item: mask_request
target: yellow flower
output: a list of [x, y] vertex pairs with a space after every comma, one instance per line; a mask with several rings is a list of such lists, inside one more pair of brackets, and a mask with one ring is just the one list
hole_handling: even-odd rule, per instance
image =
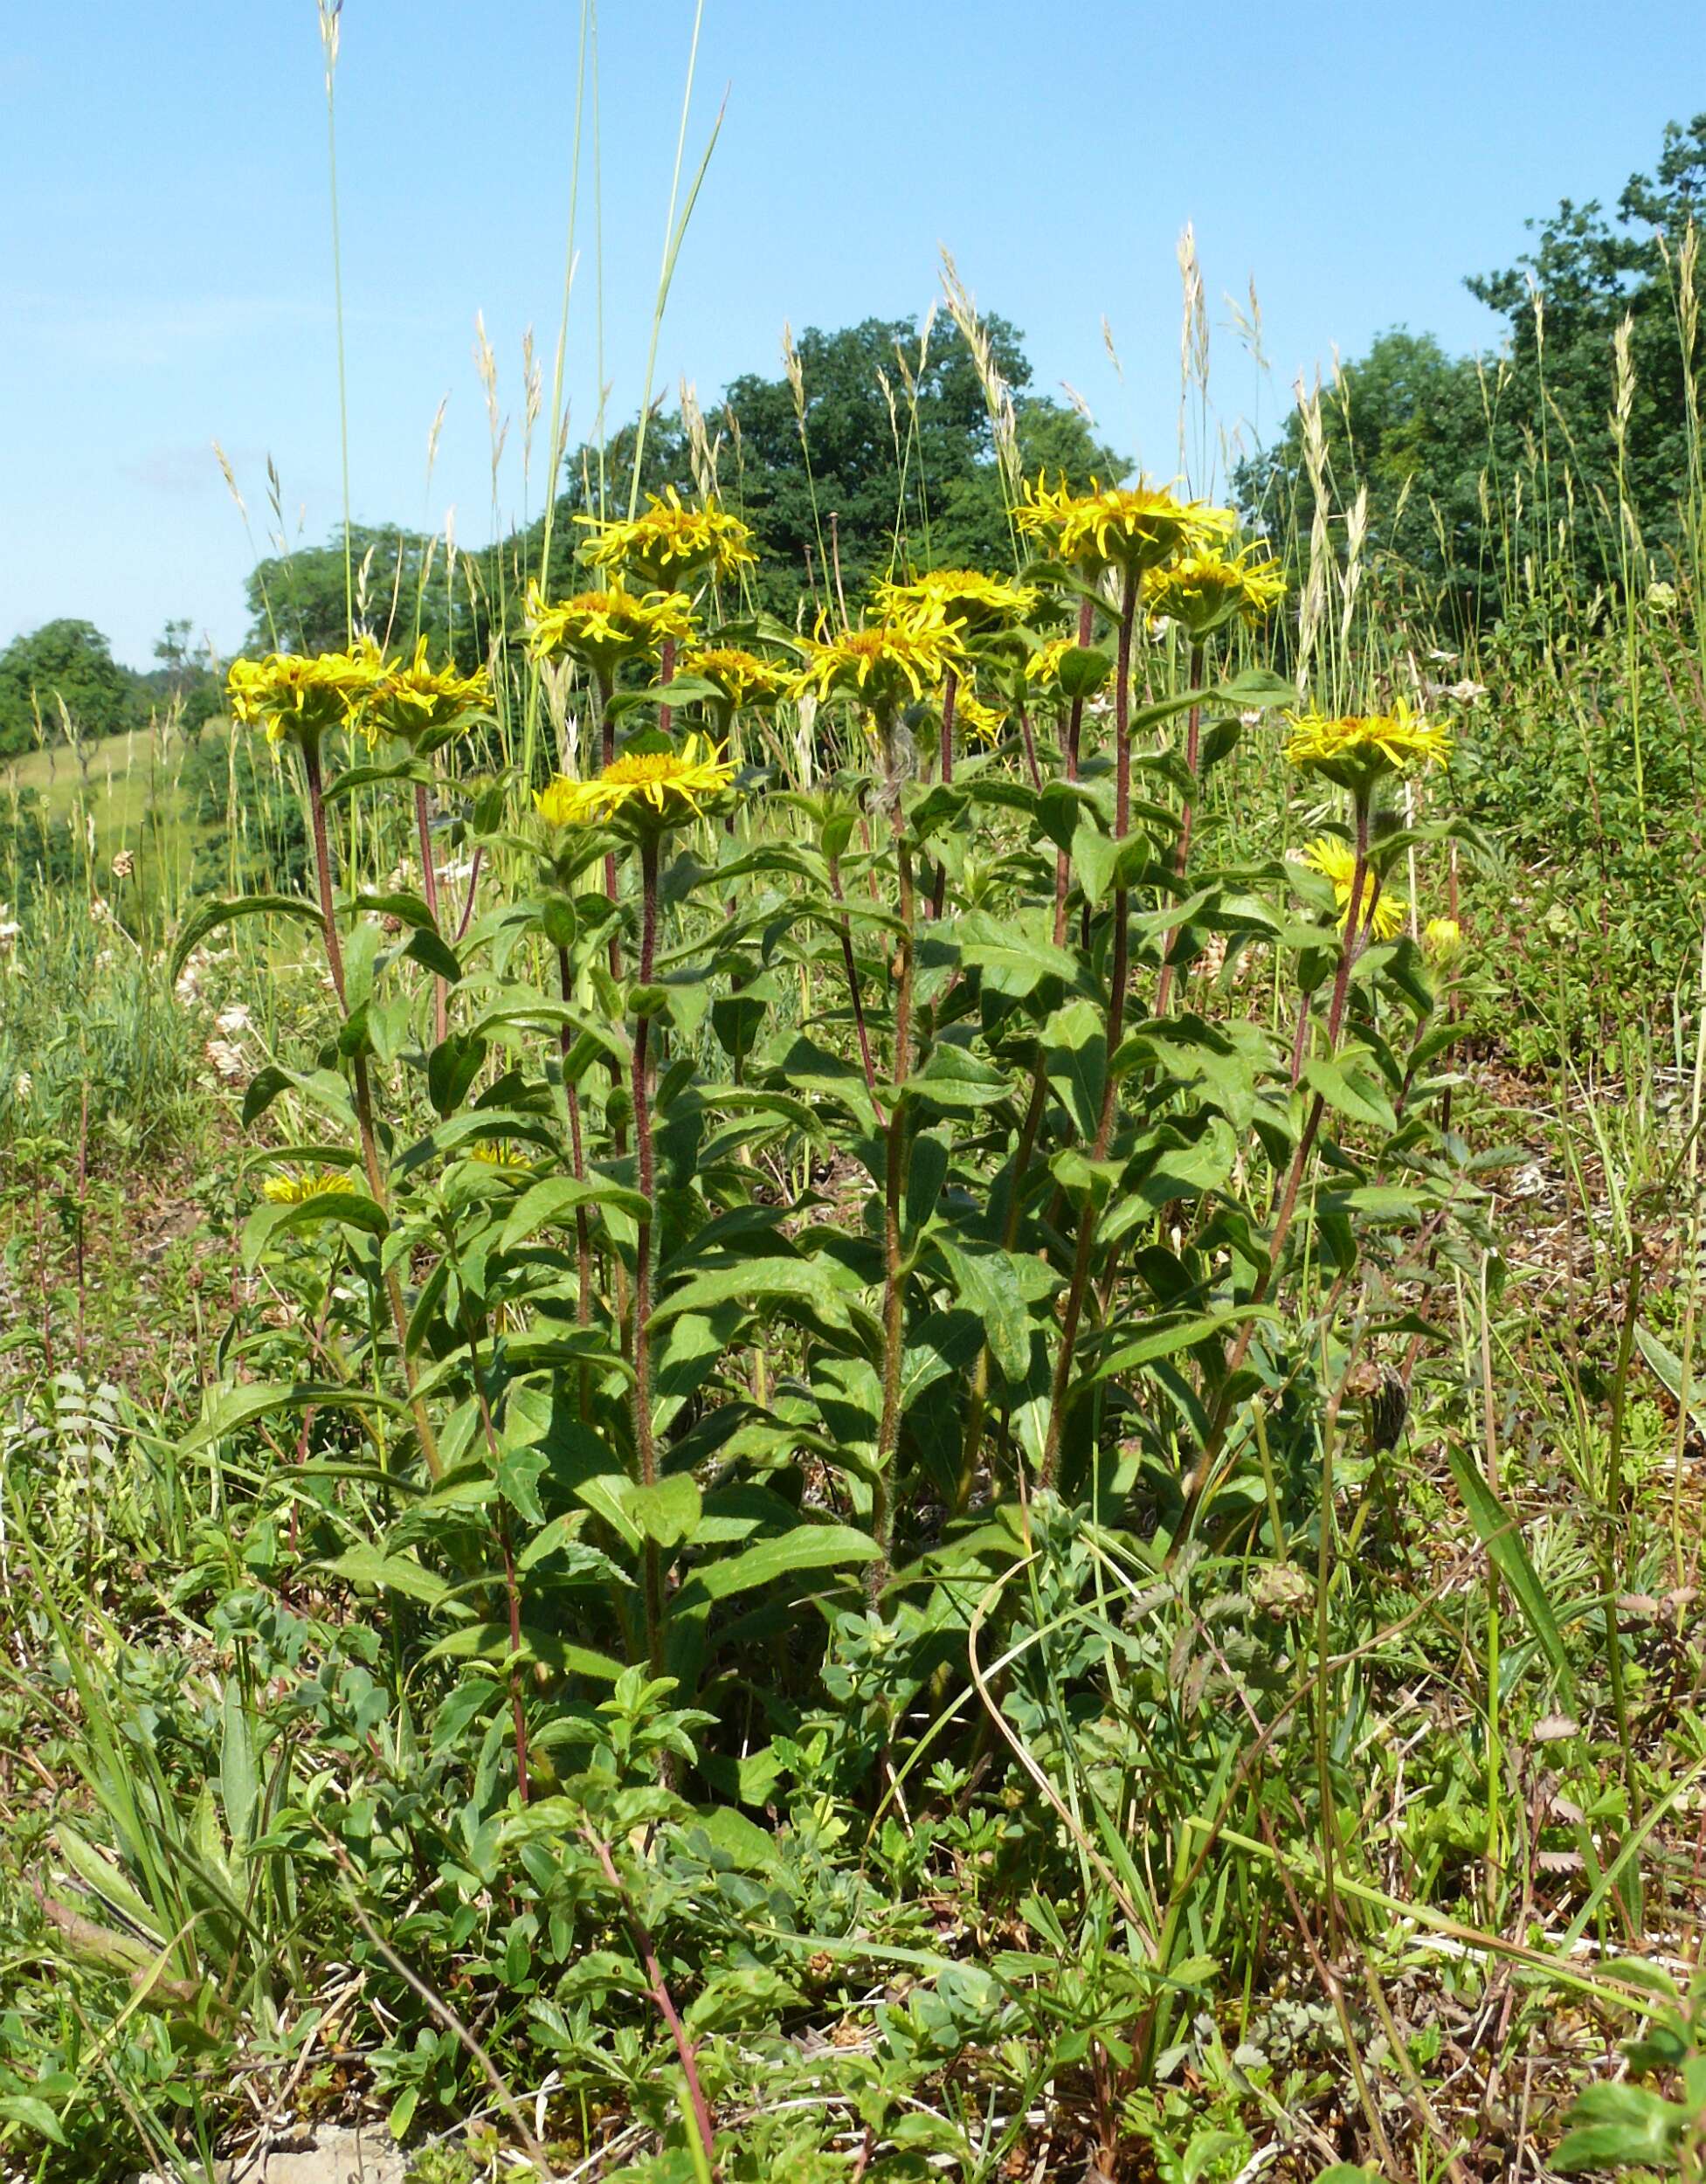
[[676, 489], [670, 486], [662, 498], [647, 494], [647, 511], [633, 519], [605, 521], [587, 515], [576, 518], [595, 533], [583, 549], [583, 557], [598, 568], [635, 577], [648, 585], [669, 589], [707, 574], [725, 577], [756, 563], [749, 526], [722, 511], [713, 495], [698, 509], [683, 504]]
[[370, 743], [384, 732], [411, 743], [430, 734], [449, 734], [466, 727], [475, 714], [490, 707], [493, 695], [486, 670], [464, 677], [451, 666], [436, 671], [428, 667], [426, 639], [418, 638], [411, 660], [385, 662], [374, 648], [380, 665], [375, 686], [359, 721]]
[[793, 679], [792, 695], [813, 693], [824, 699], [844, 695], [856, 697], [879, 711], [923, 696], [964, 665], [959, 632], [937, 608], [920, 611], [907, 619], [847, 631], [827, 639], [807, 639], [807, 663]]
[[1450, 916], [1437, 916], [1427, 921], [1423, 930], [1423, 948], [1429, 957], [1442, 964], [1450, 962], [1461, 954], [1468, 943], [1459, 920]]
[[1381, 772], [1404, 772], [1412, 765], [1447, 764], [1452, 742], [1447, 727], [1427, 722], [1399, 697], [1389, 715], [1330, 716], [1312, 713], [1290, 716], [1291, 732], [1284, 751], [1288, 763], [1318, 771], [1347, 787], [1366, 789]]
[[1037, 603], [1035, 588], [992, 577], [973, 570], [947, 569], [929, 572], [905, 584], [883, 581], [877, 585], [876, 605], [883, 619], [905, 622], [921, 610], [928, 615], [937, 610], [949, 622], [959, 625], [964, 635], [975, 635], [993, 628], [1006, 626], [1027, 614]]
[[956, 721], [968, 736], [991, 749], [998, 743], [1006, 723], [1007, 715], [1005, 709], [984, 702], [968, 691], [958, 695], [956, 707]]
[[692, 635], [692, 603], [679, 592], [631, 593], [621, 587], [582, 592], [547, 605], [535, 584], [529, 585], [527, 600], [529, 652], [537, 659], [565, 651], [607, 676], [624, 658], [656, 654], [665, 639], [686, 640]]
[[1072, 653], [1083, 651], [1072, 635], [1064, 635], [1046, 639], [1026, 658], [1024, 672], [1026, 681], [1035, 686], [1040, 694], [1060, 697], [1060, 681], [1062, 663]]
[[701, 811], [700, 798], [717, 795], [731, 784], [736, 770], [706, 737], [690, 732], [679, 749], [629, 751], [618, 757], [591, 779], [584, 781], [558, 777], [535, 795], [535, 805], [544, 823], [553, 827], [599, 824], [633, 807], [632, 815], [645, 822], [654, 812], [659, 821], [676, 821]]
[[1284, 600], [1288, 585], [1280, 564], [1259, 547], [1250, 546], [1234, 556], [1211, 549], [1188, 553], [1157, 572], [1143, 596], [1147, 612], [1177, 621], [1194, 640], [1205, 637], [1237, 616], [1252, 624], [1259, 622]]
[[531, 1165], [530, 1157], [512, 1144], [499, 1141], [482, 1141], [471, 1147], [468, 1157], [475, 1160], [501, 1168], [524, 1169]]
[[[1302, 862], [1327, 879], [1333, 889], [1342, 930], [1349, 919], [1351, 890], [1356, 871], [1356, 858], [1351, 847], [1338, 837], [1326, 836], [1309, 843], [1302, 853]], [[1392, 938], [1403, 929], [1407, 906], [1383, 891], [1374, 897], [1371, 923], [1374, 937], [1382, 941]], [[1358, 905], [1358, 927], [1368, 927], [1371, 923], [1370, 898], [1378, 883], [1372, 867], [1365, 866]]]
[[278, 1173], [266, 1178], [261, 1187], [263, 1198], [274, 1205], [296, 1206], [324, 1194], [352, 1192], [357, 1187], [343, 1171], [335, 1170], [315, 1170], [297, 1174]]
[[684, 672], [695, 674], [716, 685], [730, 705], [738, 707], [764, 703], [781, 695], [788, 684], [787, 670], [739, 646], [702, 646], [685, 655], [681, 662]]
[[1136, 574], [1230, 537], [1236, 525], [1235, 513], [1198, 501], [1182, 502], [1171, 492], [1141, 480], [1133, 488], [1103, 487], [1094, 479], [1089, 494], [1073, 494], [1063, 480], [1054, 491], [1047, 488], [1046, 474], [1027, 487], [1013, 515], [1022, 533], [1040, 542], [1060, 559], [1092, 576], [1111, 567]]
[[227, 689], [232, 719], [241, 725], [260, 725], [273, 746], [290, 737], [306, 746], [316, 743], [327, 729], [346, 724], [370, 694], [377, 677], [376, 650], [370, 646], [352, 651], [316, 654], [270, 653], [257, 660], [235, 660], [227, 674]]

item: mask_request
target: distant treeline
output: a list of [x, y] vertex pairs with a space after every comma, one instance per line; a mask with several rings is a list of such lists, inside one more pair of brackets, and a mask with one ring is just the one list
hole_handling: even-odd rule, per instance
[[[1706, 114], [1666, 127], [1654, 173], [1633, 176], [1613, 209], [1564, 199], [1516, 266], [1466, 284], [1507, 321], [1496, 352], [1452, 357], [1430, 334], [1385, 332], [1235, 472], [1231, 487], [1248, 521], [1288, 554], [1302, 550], [1320, 480], [1341, 514], [1365, 493], [1365, 552], [1420, 583], [1442, 621], [1461, 635], [1500, 616], [1538, 564], [1586, 590], [1619, 584], [1634, 531], [1660, 560], [1680, 543], [1691, 471], [1698, 485], [1699, 280], [1695, 221], [1706, 192]], [[546, 566], [554, 591], [584, 582], [574, 558], [583, 516], [625, 510], [638, 451], [641, 489], [715, 490], [754, 528], [763, 559], [733, 611], [798, 621], [860, 605], [872, 578], [898, 565], [1005, 564], [1012, 556], [991, 399], [1007, 390], [1009, 432], [1025, 474], [1059, 473], [1077, 487], [1129, 470], [1076, 408], [1035, 391], [1018, 329], [991, 316], [982, 362], [950, 317], [927, 327], [874, 318], [832, 333], [807, 330], [776, 378], [743, 374], [710, 410], [663, 411], [567, 453], [555, 508], [494, 544], [451, 556], [441, 538], [395, 526], [369, 526], [262, 561], [248, 579], [251, 647], [315, 650], [344, 643], [350, 572], [361, 625], [399, 644], [425, 633], [435, 653], [472, 665], [520, 624], [526, 584]], [[218, 678], [191, 653], [188, 622], [169, 623], [146, 675], [123, 669], [92, 624], [62, 619], [17, 639], [0, 655], [0, 758], [63, 732], [100, 738], [174, 706], [191, 729], [219, 706]]]

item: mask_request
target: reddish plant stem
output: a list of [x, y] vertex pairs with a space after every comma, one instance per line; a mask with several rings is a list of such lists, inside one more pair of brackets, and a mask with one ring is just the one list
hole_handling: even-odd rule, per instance
[[826, 858], [827, 873], [832, 897], [842, 909], [839, 924], [840, 946], [867, 1088], [881, 1115], [881, 1104], [877, 1096], [875, 1072], [851, 935], [850, 921], [841, 883], [839, 854]]
[[[939, 778], [943, 785], [950, 785], [953, 777], [953, 730], [956, 711], [958, 681], [957, 672], [950, 667], [944, 677], [939, 750], [940, 768]], [[929, 913], [932, 920], [939, 920], [943, 913], [947, 878], [944, 861], [937, 863], [934, 880]]]
[[485, 854], [484, 844], [476, 844], [470, 863], [467, 891], [452, 941], [452, 945], [459, 944], [466, 935], [473, 916]]
[[[585, 1206], [576, 1206], [577, 1276], [577, 1322], [582, 1328], [590, 1325], [591, 1285], [590, 1239]], [[577, 1183], [586, 1181], [580, 1104], [577, 1088], [564, 1075], [563, 1086], [570, 1132], [571, 1172]], [[560, 986], [565, 1006], [572, 1001], [574, 980], [568, 949], [564, 946], [557, 950]], [[565, 1020], [559, 1032], [560, 1054], [565, 1066], [575, 1043], [571, 1026]], [[586, 1406], [584, 1384], [583, 1411]]]
[[[1070, 700], [1064, 749], [1065, 774], [1070, 783], [1079, 778], [1080, 743], [1084, 700], [1080, 695]], [[1057, 854], [1055, 913], [1053, 939], [1056, 947], [1065, 944], [1071, 861], [1065, 849]], [[1095, 602], [1088, 596], [1081, 600], [1076, 642], [1080, 649], [1088, 648], [1094, 627]]]
[[[662, 640], [660, 657], [659, 686], [667, 688], [673, 680], [676, 653], [676, 639], [667, 635]], [[673, 709], [667, 702], [661, 702], [659, 708], [658, 724], [660, 732], [666, 735], [672, 733]]]
[[[641, 1015], [635, 1025], [631, 1083], [639, 1191], [647, 1209], [637, 1220], [632, 1355], [634, 1375], [635, 1441], [640, 1484], [648, 1489], [657, 1483], [658, 1462], [652, 1414], [650, 1316], [655, 1179], [649, 1015]], [[641, 840], [641, 931], [638, 983], [644, 988], [651, 984], [655, 957], [660, 843], [649, 828]], [[649, 1657], [654, 1676], [665, 1673], [663, 1576], [660, 1550], [648, 1535], [644, 1551], [644, 1591]]]
[[[1356, 859], [1327, 1027], [1327, 1044], [1330, 1059], [1336, 1047], [1352, 968], [1371, 930], [1374, 896], [1371, 895], [1367, 920], [1362, 916], [1362, 894], [1366, 875], [1371, 816], [1369, 798], [1359, 791], [1355, 805]], [[1276, 1206], [1268, 1247], [1248, 1302], [1252, 1311], [1266, 1301], [1277, 1274], [1324, 1112], [1324, 1097], [1317, 1091], [1312, 1101]], [[1186, 1498], [1172, 1552], [1182, 1543], [1212, 1482], [1214, 1466], [1231, 1422], [1233, 1384], [1249, 1351], [1256, 1324], [1254, 1316], [1246, 1317], [1226, 1358], [1219, 1395]], [[1294, 1088], [1301, 1077], [1301, 1061], [1306, 1045], [1309, 1008], [1307, 996], [1302, 1006], [1299, 1036], [1294, 1055]]]
[[[422, 865], [423, 895], [432, 917], [435, 935], [440, 933], [439, 887], [431, 835], [427, 785], [417, 780], [413, 787], [418, 833]], [[436, 1043], [442, 1045], [447, 1034], [447, 985], [444, 978], [434, 975], [434, 1009]]]
[[[894, 1080], [895, 1089], [886, 1132], [884, 1222], [884, 1360], [882, 1404], [874, 1467], [872, 1527], [879, 1554], [867, 1567], [867, 1592], [875, 1610], [891, 1572], [894, 1525], [893, 1470], [898, 1448], [903, 1369], [905, 1267], [902, 1250], [901, 1218], [908, 1146], [908, 1109], [898, 1091], [911, 1073], [911, 1025], [913, 998], [915, 895], [910, 849], [898, 793], [892, 809], [901, 920], [898, 982], [894, 1014]], [[881, 741], [886, 756], [892, 743], [886, 726]]]
[[606, 1878], [620, 1901], [646, 1973], [650, 1994], [667, 2026], [684, 2073], [694, 2125], [708, 2169], [715, 2174], [715, 2141], [709, 2110], [697, 2070], [694, 2050], [671, 1997], [656, 1951], [655, 1943], [622, 1880], [614, 1862], [610, 1845], [588, 1828], [584, 1836], [597, 1857]]
[[[1039, 1488], [1053, 1488], [1057, 1476], [1078, 1330], [1088, 1289], [1098, 1225], [1093, 1199], [1081, 1209], [1074, 1265], [1062, 1317], [1058, 1352], [1052, 1386], [1049, 1421], [1038, 1480]], [[1122, 884], [1114, 890], [1104, 1086], [1091, 1158], [1099, 1163], [1107, 1158], [1116, 1109], [1113, 1062], [1122, 1029], [1129, 970], [1129, 890]], [[1129, 675], [1132, 639], [1139, 588], [1137, 572], [1129, 570], [1124, 576], [1118, 640], [1115, 702], [1115, 839], [1123, 843], [1129, 826]]]
[[[494, 1524], [502, 1558], [511, 1653], [508, 1674], [518, 1797], [523, 1806], [530, 1800], [528, 1751], [520, 1662], [522, 1645], [520, 1588], [511, 1537], [508, 1508], [499, 1491], [496, 1500]], [[469, 1324], [468, 1342], [474, 1387], [483, 1430], [495, 1481], [501, 1467], [501, 1453], [491, 1410], [477, 1335]]]
[[[318, 744], [312, 738], [300, 745], [307, 782], [324, 944], [341, 1015], [349, 1020], [343, 961], [336, 923], [330, 851]], [[442, 1476], [442, 1464], [431, 1421], [418, 1391], [407, 1343], [407, 1319], [398, 1278], [394, 1268], [383, 1279], [412, 1415], [428, 1475], [436, 1482]], [[370, 1194], [383, 1210], [389, 1199], [378, 1159], [376, 1130], [364, 1047], [358, 1045], [349, 1061], [358, 1130]]]
[[1021, 703], [1017, 708], [1022, 743], [1033, 788], [1040, 793], [1042, 780], [1034, 737], [1027, 708]]
[[[1180, 898], [1184, 896], [1195, 815], [1200, 758], [1200, 703], [1193, 703], [1188, 712], [1185, 757], [1192, 789], [1184, 804], [1175, 857], [1175, 871]], [[1174, 927], [1166, 932], [1162, 943], [1162, 962], [1155, 1008], [1157, 1017], [1166, 1015], [1175, 979], [1175, 969], [1171, 957], [1178, 930]], [[1200, 639], [1192, 643], [1189, 670], [1191, 688], [1200, 689], [1205, 667], [1205, 646]]]

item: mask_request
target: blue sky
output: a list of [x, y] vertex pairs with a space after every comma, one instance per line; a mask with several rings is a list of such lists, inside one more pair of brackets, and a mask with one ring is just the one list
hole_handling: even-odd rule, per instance
[[[691, 168], [726, 91], [725, 123], [682, 254], [659, 351], [658, 385], [691, 377], [705, 400], [742, 370], [776, 370], [780, 328], [923, 311], [945, 243], [979, 301], [1022, 327], [1039, 388], [1071, 381], [1107, 437], [1168, 477], [1177, 469], [1179, 229], [1193, 221], [1214, 321], [1214, 390], [1222, 421], [1273, 423], [1293, 378], [1403, 322], [1469, 349], [1497, 332], [1461, 275], [1509, 264], [1523, 245], [1523, 220], [1568, 196], [1611, 197], [1656, 155], [1662, 123], [1706, 107], [1706, 15], [1696, 1], [1436, 0], [1432, 6], [1154, 6], [1137, 0], [706, 0], [688, 145]], [[211, 453], [216, 437], [231, 457], [264, 551], [268, 454], [278, 465], [288, 532], [323, 539], [342, 514], [323, 88], [314, 0], [62, 0], [0, 23], [0, 400], [5, 415], [0, 641], [57, 614], [86, 615], [137, 665], [172, 614], [229, 649], [242, 637], [251, 548]], [[493, 495], [483, 398], [470, 356], [475, 311], [483, 311], [513, 427], [498, 494], [503, 521], [521, 510], [521, 340], [531, 322], [549, 361], [560, 320], [580, 0], [346, 0], [337, 93], [354, 510], [359, 519], [454, 525], [465, 543], [490, 535]], [[693, 0], [604, 0], [599, 13], [605, 369], [616, 415], [639, 397], [694, 15]], [[584, 178], [567, 376], [575, 438], [594, 419], [596, 266], [590, 157]], [[1232, 330], [1222, 293], [1242, 300], [1255, 278], [1272, 370], [1264, 389]], [[450, 397], [429, 494], [427, 430]], [[1105, 314], [1124, 370], [1118, 377], [1102, 343]]]

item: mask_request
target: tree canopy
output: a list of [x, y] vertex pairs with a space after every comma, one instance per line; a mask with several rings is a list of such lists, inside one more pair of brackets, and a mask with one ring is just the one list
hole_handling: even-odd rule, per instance
[[0, 653], [0, 757], [13, 757], [62, 733], [61, 703], [77, 736], [98, 740], [132, 725], [139, 714], [135, 679], [113, 659], [107, 639], [86, 620], [63, 617], [17, 638]]
[[[1539, 546], [1562, 547], [1590, 584], [1616, 581], [1621, 549], [1614, 510], [1620, 497], [1635, 511], [1648, 544], [1661, 548], [1672, 535], [1688, 474], [1683, 350], [1678, 325], [1678, 252], [1706, 193], [1706, 114], [1667, 126], [1654, 174], [1633, 176], [1610, 215], [1598, 201], [1563, 201], [1553, 216], [1528, 223], [1535, 244], [1507, 270], [1468, 277], [1466, 286], [1507, 321], [1500, 353], [1452, 358], [1432, 336], [1399, 328], [1384, 333], [1323, 395], [1322, 421], [1329, 465], [1345, 499], [1364, 481], [1370, 495], [1370, 542], [1435, 580], [1465, 619], [1484, 619], [1502, 608], [1513, 574]], [[1303, 418], [1295, 410], [1275, 444], [1240, 468], [1236, 485], [1246, 508], [1280, 527], [1283, 511], [1308, 490]], [[1625, 416], [1614, 427], [1621, 386]]]
[[[761, 559], [753, 578], [754, 604], [791, 620], [802, 597], [828, 605], [839, 559], [841, 588], [854, 613], [872, 579], [895, 567], [1011, 563], [1012, 553], [986, 396], [969, 346], [951, 321], [938, 321], [924, 342], [912, 321], [870, 318], [833, 333], [808, 328], [795, 347], [804, 425], [789, 374], [738, 377], [707, 418], [698, 468], [709, 458], [724, 504], [755, 528]], [[521, 591], [543, 558], [543, 517], [494, 546], [459, 555], [452, 578], [441, 541], [396, 528], [356, 527], [350, 536], [359, 623], [400, 640], [423, 630], [435, 647], [470, 663], [483, 653], [492, 626], [517, 624]], [[260, 563], [248, 582], [252, 645], [316, 650], [342, 644], [347, 626], [342, 530], [323, 547], [302, 548]], [[1027, 474], [1045, 467], [1077, 484], [1122, 475], [1128, 467], [1071, 407], [1034, 392], [1018, 329], [997, 317], [986, 321], [995, 364], [1012, 391], [1019, 455]], [[551, 588], [563, 591], [578, 581], [575, 555], [588, 515], [625, 512], [640, 434], [633, 418], [605, 441], [568, 450], [552, 524]], [[687, 418], [660, 407], [646, 421], [639, 468], [643, 490], [696, 489], [695, 452]]]

